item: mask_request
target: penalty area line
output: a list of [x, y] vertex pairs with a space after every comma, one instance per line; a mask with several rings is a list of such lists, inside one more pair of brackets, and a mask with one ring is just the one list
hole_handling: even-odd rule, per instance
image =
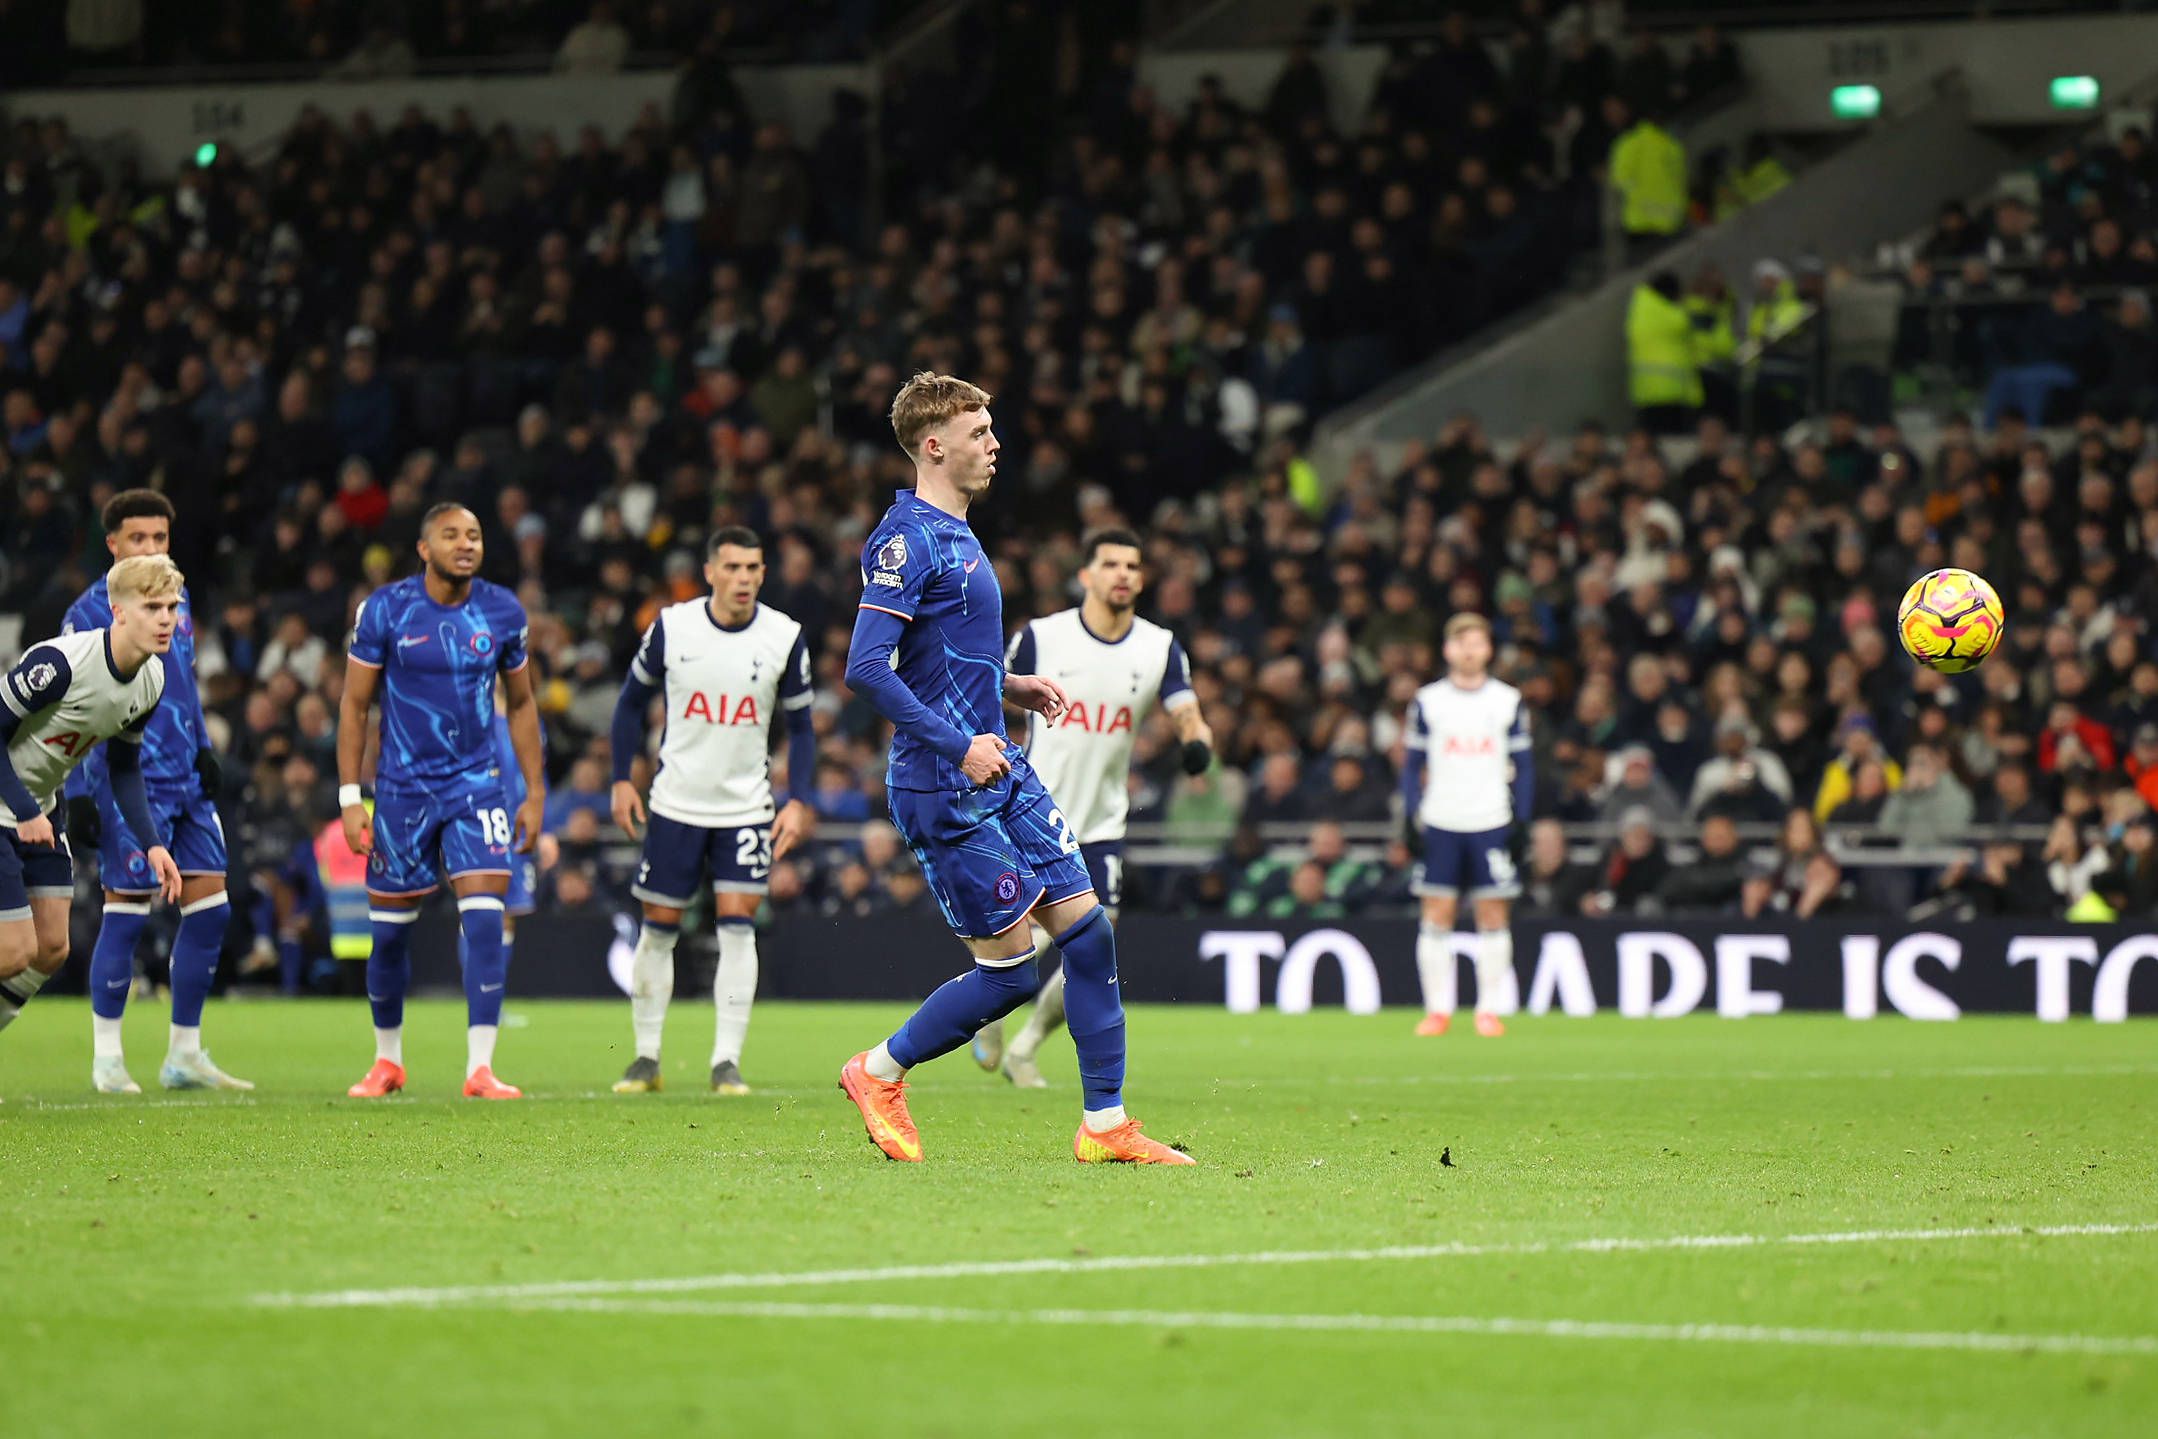
[[1430, 1334], [1659, 1343], [1718, 1343], [1849, 1348], [2095, 1355], [2158, 1355], [2158, 1336], [1829, 1329], [1714, 1323], [1661, 1323], [1457, 1315], [1282, 1314], [1208, 1311], [1051, 1309], [1003, 1310], [887, 1304], [809, 1303], [564, 1297], [520, 1302], [507, 1307], [518, 1313], [564, 1312], [724, 1318], [877, 1321], [1264, 1331]]
[[1322, 1250], [1108, 1256], [958, 1262], [797, 1271], [747, 1272], [621, 1280], [576, 1280], [533, 1283], [266, 1293], [252, 1297], [259, 1306], [287, 1308], [417, 1308], [605, 1296], [645, 1296], [745, 1289], [786, 1289], [883, 1282], [1184, 1269], [1260, 1267], [1330, 1263], [1389, 1262], [1504, 1256], [1628, 1253], [1788, 1246], [1792, 1247], [1977, 1241], [1993, 1239], [2099, 1237], [2158, 1233], [2158, 1221], [2045, 1226], [2027, 1225], [1802, 1233], [1594, 1237], [1574, 1240], [1447, 1244]]

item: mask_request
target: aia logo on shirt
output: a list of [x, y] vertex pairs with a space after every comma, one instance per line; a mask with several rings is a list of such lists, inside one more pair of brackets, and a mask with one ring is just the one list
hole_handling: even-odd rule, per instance
[[1084, 700], [1073, 699], [1069, 708], [1058, 723], [1064, 728], [1076, 728], [1087, 732], [1104, 735], [1132, 731], [1134, 723], [1131, 707], [1123, 705], [1113, 706], [1106, 702], [1098, 702], [1090, 707]]
[[759, 725], [763, 723], [755, 698], [751, 696], [745, 696], [735, 703], [724, 693], [714, 696], [708, 696], [700, 690], [691, 694], [684, 707], [681, 718], [685, 720], [700, 718], [710, 725]]
[[1491, 736], [1466, 737], [1451, 735], [1445, 737], [1438, 751], [1444, 755], [1464, 756], [1495, 756], [1498, 752], [1498, 741]]

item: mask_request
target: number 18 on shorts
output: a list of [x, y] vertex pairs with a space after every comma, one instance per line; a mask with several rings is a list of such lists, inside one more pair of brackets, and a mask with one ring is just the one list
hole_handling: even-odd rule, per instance
[[685, 823], [654, 812], [650, 816], [639, 869], [631, 893], [640, 901], [675, 909], [688, 908], [707, 875], [713, 892], [762, 895], [767, 892], [772, 858], [772, 822], [766, 821], [751, 825], [708, 827]]

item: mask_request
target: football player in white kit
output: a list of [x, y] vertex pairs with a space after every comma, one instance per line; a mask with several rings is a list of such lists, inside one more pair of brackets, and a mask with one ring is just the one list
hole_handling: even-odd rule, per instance
[[[1172, 632], [1133, 613], [1144, 582], [1141, 540], [1128, 530], [1105, 530], [1088, 537], [1078, 579], [1085, 596], [1081, 605], [1030, 622], [1014, 636], [1007, 665], [1014, 674], [1040, 673], [1058, 681], [1070, 705], [1055, 721], [1033, 713], [1026, 754], [1073, 828], [1096, 893], [1113, 921], [1120, 902], [1130, 760], [1138, 727], [1157, 702], [1175, 724], [1186, 774], [1202, 774], [1211, 763], [1213, 738], [1192, 688], [1188, 658]], [[1007, 1048], [999, 1020], [978, 1032], [972, 1052], [983, 1069], [1002, 1073], [1019, 1087], [1046, 1088], [1035, 1061], [1040, 1044], [1064, 1021], [1062, 968], [1046, 980], [1025, 1025]], [[1034, 926], [1035, 963], [1053, 947], [1050, 935]]]
[[[166, 676], [160, 656], [169, 651], [178, 622], [184, 577], [163, 554], [121, 559], [107, 574], [113, 624], [34, 644], [0, 680], [0, 898], [0, 1029], [4, 1029], [67, 959], [73, 882], [71, 853], [51, 819], [64, 781], [98, 743], [118, 739], [107, 753], [112, 794], [133, 834], [156, 836], [141, 766], [141, 737], [164, 692]], [[144, 856], [165, 901], [177, 903], [183, 879], [167, 847], [153, 844]]]
[[1476, 925], [1476, 1031], [1487, 1038], [1504, 1034], [1501, 1017], [1519, 1006], [1510, 925], [1511, 902], [1520, 894], [1515, 842], [1532, 818], [1534, 781], [1529, 721], [1519, 690], [1488, 674], [1494, 651], [1491, 623], [1479, 614], [1458, 613], [1445, 625], [1443, 650], [1448, 676], [1419, 689], [1409, 708], [1402, 782], [1406, 817], [1414, 833], [1410, 847], [1423, 855], [1415, 888], [1422, 898], [1416, 955], [1426, 1013], [1416, 1032], [1425, 1037], [1445, 1034], [1455, 993], [1453, 937], [1460, 898], [1467, 893]]
[[[747, 527], [728, 526], [714, 532], [707, 551], [709, 597], [666, 607], [647, 630], [617, 703], [612, 728], [612, 814], [626, 833], [645, 842], [633, 894], [643, 905], [643, 921], [632, 962], [632, 1009], [636, 1057], [613, 1089], [626, 1094], [661, 1090], [660, 1044], [665, 1015], [674, 987], [674, 952], [682, 916], [707, 875], [714, 891], [720, 957], [714, 981], [716, 1021], [710, 1085], [721, 1094], [748, 1094], [739, 1066], [758, 974], [753, 918], [768, 888], [770, 866], [811, 833], [814, 812], [798, 797], [776, 811], [770, 779], [770, 726], [775, 710], [786, 713], [790, 783], [801, 792], [815, 768], [810, 659], [800, 624], [757, 600], [766, 569], [761, 539]], [[664, 696], [666, 719], [648, 806], [629, 777], [632, 760], [645, 748], [647, 710], [655, 693]]]

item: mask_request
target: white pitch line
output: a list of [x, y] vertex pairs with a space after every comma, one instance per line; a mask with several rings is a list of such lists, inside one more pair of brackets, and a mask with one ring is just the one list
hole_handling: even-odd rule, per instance
[[1001, 1310], [886, 1304], [835, 1304], [575, 1298], [530, 1301], [512, 1306], [518, 1312], [579, 1312], [731, 1318], [886, 1321], [1210, 1329], [1307, 1332], [1341, 1331], [1676, 1343], [1698, 1342], [1801, 1346], [2091, 1355], [2158, 1355], [2158, 1336], [1829, 1329], [1708, 1323], [1680, 1324], [1450, 1315], [1274, 1314], [1241, 1312], [1061, 1309]]
[[2007, 1238], [2113, 1236], [2158, 1233], [2158, 1221], [2117, 1224], [1876, 1230], [1777, 1235], [1743, 1234], [1642, 1237], [1615, 1236], [1556, 1242], [1449, 1244], [1325, 1250], [1111, 1256], [960, 1262], [803, 1271], [749, 1272], [626, 1280], [577, 1280], [532, 1283], [259, 1294], [253, 1301], [264, 1306], [301, 1308], [420, 1307], [578, 1297], [671, 1294], [721, 1290], [797, 1288], [907, 1280], [935, 1280], [1031, 1275], [1421, 1260], [1476, 1257], [1699, 1250], [1769, 1246], [1815, 1246], [1962, 1241]]

